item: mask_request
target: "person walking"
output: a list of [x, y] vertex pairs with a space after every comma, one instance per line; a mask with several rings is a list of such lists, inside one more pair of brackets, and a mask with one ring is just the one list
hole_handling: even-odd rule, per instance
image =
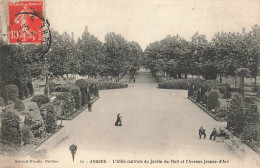
[[206, 137], [206, 131], [201, 125], [201, 128], [199, 130], [199, 136], [201, 140], [201, 136], [204, 135], [204, 140]]

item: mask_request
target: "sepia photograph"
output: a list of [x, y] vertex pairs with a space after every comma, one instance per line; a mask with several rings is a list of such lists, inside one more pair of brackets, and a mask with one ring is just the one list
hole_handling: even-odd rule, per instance
[[0, 168], [210, 168], [260, 168], [260, 0], [51, 0], [0, 0]]

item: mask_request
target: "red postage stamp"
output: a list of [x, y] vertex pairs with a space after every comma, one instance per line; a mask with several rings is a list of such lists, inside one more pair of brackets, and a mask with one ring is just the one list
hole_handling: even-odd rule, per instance
[[43, 1], [22, 1], [20, 2], [9, 2], [9, 25], [8, 29], [9, 33], [9, 42], [10, 44], [21, 43], [41, 43], [44, 39], [44, 33], [43, 29], [44, 25], [43, 12]]

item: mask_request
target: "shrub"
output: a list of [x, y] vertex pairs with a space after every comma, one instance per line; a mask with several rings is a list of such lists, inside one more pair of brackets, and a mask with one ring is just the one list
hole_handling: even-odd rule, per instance
[[25, 145], [27, 144], [31, 144], [32, 143], [34, 139], [32, 131], [30, 130], [30, 126], [27, 124], [25, 124], [23, 128], [23, 141]]
[[[45, 123], [46, 128], [46, 132], [48, 133], [52, 133], [56, 131], [57, 125], [57, 115], [52, 104], [48, 103], [47, 104], [43, 104], [41, 107], [41, 115], [44, 116], [43, 119]], [[46, 109], [46, 114], [43, 114], [44, 109]]]
[[99, 84], [99, 88], [100, 90], [111, 89], [125, 88], [129, 86], [128, 85], [123, 83], [119, 83], [107, 82], [100, 82]]
[[216, 112], [216, 116], [220, 118], [226, 119], [227, 115], [227, 109], [223, 108], [218, 108]]
[[2, 122], [1, 120], [2, 125], [1, 132], [1, 142], [5, 144], [12, 145], [17, 145], [20, 143], [20, 139], [19, 124], [19, 116], [17, 111], [9, 109], [6, 109], [2, 116]]
[[94, 84], [92, 82], [89, 86], [89, 90], [90, 94], [93, 94], [94, 92], [94, 86], [93, 88]]
[[19, 93], [19, 99], [23, 99], [25, 97], [22, 84], [21, 80], [16, 78], [17, 79], [14, 79], [12, 83], [18, 87]]
[[259, 128], [260, 130], [259, 124], [256, 125], [252, 125], [246, 124], [244, 128], [243, 133], [242, 132], [243, 139], [251, 141], [252, 140], [258, 141], [256, 140], [258, 140]]
[[4, 86], [6, 86], [3, 80], [0, 78], [0, 98], [1, 96], [4, 100], [5, 105], [7, 102], [7, 98], [6, 87]]
[[94, 89], [94, 95], [97, 97], [99, 97], [99, 88], [97, 84], [95, 84], [94, 87], [93, 91]]
[[218, 89], [221, 94], [225, 94], [227, 90], [225, 86], [220, 86]]
[[208, 101], [208, 108], [209, 110], [218, 108], [220, 103], [218, 99], [219, 99], [219, 92], [216, 90], [212, 90], [209, 92]]
[[30, 93], [29, 94], [29, 90], [26, 84], [22, 84], [23, 91], [24, 95], [23, 99], [26, 98], [28, 98]]
[[75, 81], [75, 85], [80, 88], [83, 88], [88, 87], [88, 83], [83, 79], [80, 79]]
[[57, 92], [70, 92], [71, 86], [67, 85], [59, 85], [61, 86], [57, 86], [54, 91]]
[[71, 93], [75, 102], [75, 105], [76, 109], [80, 109], [81, 107], [81, 98], [80, 89], [78, 88], [72, 88], [71, 91]]
[[19, 101], [16, 101], [14, 105], [14, 109], [20, 112], [25, 111], [25, 107], [22, 101], [21, 100], [17, 100]]
[[33, 82], [28, 82], [27, 85], [27, 87], [31, 96], [35, 95], [34, 94], [34, 89], [32, 83]]
[[69, 92], [65, 92], [59, 95], [57, 95], [57, 99], [62, 102], [63, 102], [62, 105], [62, 107], [61, 107], [64, 111], [65, 115], [70, 114], [74, 111], [75, 105], [75, 104], [72, 94]]
[[25, 104], [26, 108], [26, 113], [25, 111], [26, 116], [25, 117], [25, 121], [24, 123], [29, 125], [32, 132], [35, 138], [36, 137], [41, 137], [42, 135], [45, 131], [45, 127], [44, 122], [40, 113], [40, 111], [37, 104], [34, 102], [30, 102]]
[[31, 100], [31, 102], [34, 102], [39, 106], [37, 107], [41, 107], [42, 104], [45, 104], [51, 101], [49, 99], [46, 95], [42, 94], [40, 95], [35, 95]]
[[189, 86], [188, 93], [188, 97], [190, 97], [194, 95], [195, 87], [195, 83], [190, 83]]
[[4, 98], [0, 97], [0, 106], [4, 106], [5, 105]]
[[168, 81], [161, 83], [159, 83], [158, 86], [159, 88], [168, 89], [183, 89], [188, 90], [189, 86], [189, 84], [188, 80], [179, 79], [177, 80]]
[[8, 100], [10, 100], [14, 102], [17, 100], [18, 100], [19, 92], [18, 87], [16, 85], [12, 84], [8, 85], [6, 87], [7, 96]]
[[223, 97], [225, 99], [230, 99], [231, 97], [231, 92], [227, 89]]
[[240, 94], [236, 93], [234, 93], [230, 102], [230, 106], [227, 119], [227, 128], [233, 129], [235, 132], [240, 133], [243, 131], [244, 125], [244, 119], [245, 115], [243, 109], [244, 107], [243, 98]]
[[54, 82], [50, 82], [49, 85], [49, 89], [50, 93], [54, 92], [55, 90], [56, 84]]
[[202, 100], [203, 104], [206, 104], [206, 106], [208, 102], [207, 101], [207, 97], [204, 93], [204, 96], [202, 96]]
[[88, 99], [86, 93], [87, 92], [85, 88], [81, 87], [80, 89], [81, 95], [81, 105], [83, 106], [87, 103]]

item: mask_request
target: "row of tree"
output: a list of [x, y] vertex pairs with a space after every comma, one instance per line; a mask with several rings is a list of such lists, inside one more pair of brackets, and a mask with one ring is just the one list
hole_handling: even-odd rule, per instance
[[[67, 33], [60, 34], [54, 30], [51, 31], [51, 46], [48, 52], [46, 54], [46, 44], [44, 43], [37, 45], [24, 44], [20, 45], [10, 45], [0, 40], [0, 97], [5, 97], [5, 86], [9, 84], [17, 84], [13, 81], [18, 80], [25, 84], [32, 80], [32, 78], [45, 77], [52, 76], [56, 77], [71, 74], [78, 74], [83, 76], [87, 75], [91, 77], [94, 77], [98, 75], [103, 76], [109, 76], [118, 80], [120, 74], [125, 72], [128, 70], [135, 71], [140, 68], [142, 64], [143, 52], [139, 44], [135, 42], [129, 42], [119, 34], [111, 33], [106, 34], [104, 44], [93, 35], [89, 33], [86, 29], [80, 38], [76, 41]], [[50, 37], [50, 33], [48, 36], [45, 37]]]
[[78, 74], [83, 76], [87, 75], [91, 77], [94, 77], [98, 75], [103, 76], [111, 76], [118, 79], [120, 73], [124, 72], [128, 70], [133, 69], [138, 70], [141, 66], [141, 61], [143, 56], [143, 52], [141, 48], [138, 43], [134, 42], [129, 42], [119, 34], [111, 33], [106, 34], [104, 43], [98, 40], [95, 36], [90, 34], [86, 29], [76, 43], [73, 38], [66, 33], [59, 35], [57, 31], [53, 31], [53, 40], [50, 52], [46, 56], [49, 68], [49, 72], [54, 76], [59, 76], [71, 74]]
[[220, 77], [225, 76], [236, 76], [239, 68], [247, 68], [249, 71], [251, 76], [256, 78], [257, 74], [260, 54], [260, 27], [255, 24], [249, 32], [245, 32], [243, 27], [242, 33], [220, 32], [216, 33], [210, 42], [207, 40], [206, 36], [197, 32], [192, 36], [190, 42], [177, 35], [173, 36], [168, 35], [168, 36], [160, 41], [154, 42], [148, 45], [144, 52], [145, 58], [145, 66], [152, 71], [153, 74], [160, 72], [164, 72], [167, 77], [180, 78], [183, 74], [186, 78], [188, 74], [195, 75], [200, 75], [207, 79], [216, 79], [219, 74]]

